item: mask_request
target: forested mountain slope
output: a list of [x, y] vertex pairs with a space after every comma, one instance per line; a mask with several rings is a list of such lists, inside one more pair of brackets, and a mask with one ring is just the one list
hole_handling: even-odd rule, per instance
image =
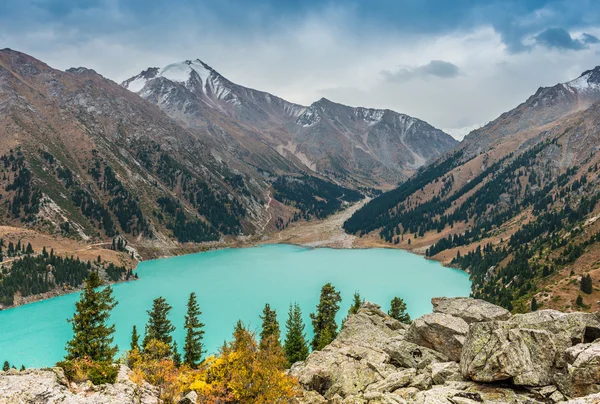
[[225, 164], [213, 156], [212, 150], [152, 105], [114, 83], [85, 68], [58, 71], [25, 54], [6, 49], [0, 52], [0, 139], [1, 172], [0, 177], [1, 208], [5, 224], [30, 225], [50, 233], [60, 228], [65, 232], [84, 239], [94, 237], [112, 237], [118, 234], [141, 240], [166, 240], [172, 236], [179, 241], [202, 241], [219, 239], [223, 235], [250, 232], [260, 224], [264, 193], [269, 186], [253, 176], [242, 164]]
[[[599, 225], [596, 221], [599, 212], [600, 182], [598, 167], [600, 158], [600, 66], [570, 82], [539, 90], [525, 102], [482, 128], [469, 134], [461, 145], [420, 171], [401, 186], [373, 200], [347, 221], [344, 226], [347, 232], [365, 235], [374, 232], [387, 242], [417, 251], [444, 262], [453, 264], [470, 271], [473, 281], [473, 295], [512, 308], [524, 309], [535, 295], [537, 304], [568, 309], [576, 304], [574, 300], [578, 293], [582, 294], [581, 304], [595, 305], [600, 295], [595, 287], [600, 279], [598, 237]], [[594, 286], [589, 294], [579, 291], [580, 277], [590, 272]]]

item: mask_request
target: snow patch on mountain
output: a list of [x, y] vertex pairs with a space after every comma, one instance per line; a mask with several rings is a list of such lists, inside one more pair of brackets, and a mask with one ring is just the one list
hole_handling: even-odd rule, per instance
[[451, 128], [443, 129], [441, 130], [450, 135], [454, 138], [459, 141], [462, 141], [465, 137], [467, 135], [471, 132], [480, 128], [484, 125], [480, 124], [474, 124], [465, 127], [459, 128]]
[[570, 90], [577, 90], [578, 92], [595, 91], [600, 90], [600, 65], [594, 69], [583, 72], [581, 76], [573, 80], [563, 84], [564, 87]]
[[131, 91], [137, 93], [139, 93], [143, 88], [146, 84], [148, 80], [143, 77], [139, 76], [132, 80], [131, 82], [127, 83], [126, 88]]

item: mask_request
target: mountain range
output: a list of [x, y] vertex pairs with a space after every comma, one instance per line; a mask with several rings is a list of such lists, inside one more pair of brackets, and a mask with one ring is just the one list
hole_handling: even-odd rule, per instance
[[390, 187], [404, 180], [427, 161], [458, 144], [451, 136], [418, 119], [388, 110], [348, 107], [323, 98], [308, 106], [301, 106], [264, 92], [237, 85], [200, 60], [189, 60], [159, 68], [150, 68], [123, 82], [122, 86], [138, 94], [143, 98], [155, 104], [168, 115], [203, 138], [215, 139], [215, 132], [220, 133], [223, 141], [243, 159], [252, 164], [261, 159], [262, 169], [281, 169], [274, 163], [282, 158], [290, 165], [306, 172], [325, 176], [334, 181], [355, 187]]
[[[469, 271], [473, 280], [473, 294], [512, 309], [528, 310], [531, 301], [554, 308], [569, 308], [575, 305], [575, 298], [579, 293], [580, 278], [590, 275], [595, 285], [600, 278], [599, 223], [600, 178], [598, 172], [600, 140], [600, 66], [582, 73], [577, 79], [550, 87], [543, 87], [521, 104], [479, 129], [473, 131], [456, 147], [441, 156], [397, 188], [371, 201], [344, 224], [346, 231], [361, 235], [367, 239], [380, 237], [383, 241], [418, 252]], [[600, 295], [595, 287], [590, 293], [583, 293], [582, 304], [595, 305]]]
[[109, 240], [119, 235], [143, 249], [175, 247], [187, 242], [197, 243], [273, 231], [295, 220], [325, 217], [365, 194], [396, 184], [425, 163], [457, 144], [450, 136], [420, 120], [390, 111], [348, 107], [323, 99], [306, 108], [266, 93], [236, 85], [201, 61], [188, 61], [145, 71], [119, 85], [84, 67], [59, 71], [22, 52], [6, 49], [0, 51], [0, 197], [0, 211], [6, 224], [81, 240]]

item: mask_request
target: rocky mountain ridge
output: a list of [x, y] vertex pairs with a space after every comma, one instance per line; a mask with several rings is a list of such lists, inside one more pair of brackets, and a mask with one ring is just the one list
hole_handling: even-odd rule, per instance
[[389, 186], [401, 181], [428, 161], [457, 144], [452, 137], [420, 120], [393, 111], [350, 107], [335, 103], [323, 98], [307, 107], [288, 102], [271, 94], [234, 84], [199, 59], [175, 63], [162, 68], [150, 68], [122, 83], [124, 87], [157, 105], [170, 116], [195, 131], [203, 140], [214, 135], [210, 131], [218, 128], [228, 134], [229, 145], [238, 150], [250, 150], [266, 159], [274, 159], [273, 152], [285, 159], [292, 167], [326, 176], [336, 181], [355, 186]]

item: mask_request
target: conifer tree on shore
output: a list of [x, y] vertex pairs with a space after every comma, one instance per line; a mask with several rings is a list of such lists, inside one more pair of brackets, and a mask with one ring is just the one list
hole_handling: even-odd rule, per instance
[[149, 318], [146, 326], [144, 339], [143, 342], [143, 348], [145, 349], [151, 340], [155, 339], [164, 343], [171, 347], [173, 340], [171, 334], [175, 329], [175, 327], [168, 318], [168, 314], [172, 308], [163, 297], [158, 297], [153, 302], [152, 309], [147, 311]]
[[302, 319], [302, 313], [298, 303], [290, 304], [290, 306], [286, 323], [286, 335], [283, 347], [289, 366], [296, 362], [305, 360], [309, 353], [309, 349], [304, 330], [305, 329], [305, 325]]
[[112, 289], [109, 285], [102, 289], [98, 289], [103, 283], [96, 272], [92, 271], [86, 281], [80, 299], [76, 304], [76, 310], [72, 318], [68, 320], [72, 325], [74, 334], [72, 339], [67, 344], [66, 348], [67, 352], [66, 359], [70, 360], [88, 357], [91, 361], [103, 362], [112, 362], [115, 354], [118, 350], [118, 346], [113, 346], [115, 326], [106, 324], [112, 310], [117, 304], [112, 295]]
[[320, 350], [333, 341], [337, 335], [337, 325], [335, 319], [336, 315], [340, 308], [339, 304], [341, 300], [340, 292], [336, 291], [334, 286], [330, 283], [326, 283], [322, 288], [319, 302], [316, 313], [311, 313], [310, 317], [312, 321], [314, 332], [314, 336], [312, 342], [312, 346], [313, 350]]
[[280, 336], [280, 328], [279, 324], [277, 320], [276, 311], [272, 309], [268, 303], [267, 303], [263, 309], [263, 313], [260, 317], [262, 321], [262, 329], [260, 333], [260, 346], [263, 347], [269, 343], [274, 343], [279, 344]]
[[202, 341], [204, 333], [204, 324], [200, 322], [199, 317], [202, 313], [197, 302], [196, 294], [193, 291], [190, 295], [187, 305], [187, 313], [186, 313], [184, 326], [186, 333], [184, 349], [184, 363], [195, 369], [201, 360], [203, 352], [203, 346]]
[[139, 351], [139, 336], [137, 332], [137, 328], [136, 325], [133, 325], [132, 332], [131, 341], [130, 346], [131, 350], [138, 349]]

